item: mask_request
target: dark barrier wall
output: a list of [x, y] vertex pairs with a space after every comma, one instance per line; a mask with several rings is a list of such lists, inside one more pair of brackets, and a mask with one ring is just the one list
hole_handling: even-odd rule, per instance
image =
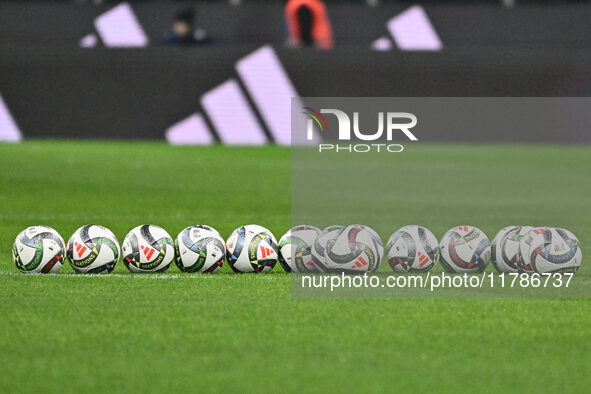
[[[4, 51], [0, 61], [0, 92], [26, 137], [117, 138], [161, 139], [169, 126], [197, 111], [201, 111], [200, 100], [202, 94], [230, 78], [236, 77], [235, 63], [257, 47], [246, 48], [177, 49], [173, 48], [68, 50], [62, 49]], [[343, 50], [324, 52], [277, 49], [277, 54], [300, 96], [589, 96], [591, 92], [591, 51], [567, 50], [548, 52], [543, 50], [447, 50], [441, 53], [408, 53]]]
[[168, 127], [196, 112], [206, 113], [200, 106], [200, 99], [205, 92], [236, 76], [235, 63], [262, 45], [272, 43], [299, 96], [590, 96], [591, 89], [591, 6], [518, 7], [512, 10], [490, 5], [460, 6], [425, 6], [426, 11], [444, 46], [442, 52], [405, 52], [395, 49], [384, 53], [369, 50], [372, 40], [389, 35], [385, 25], [390, 18], [407, 9], [408, 5], [386, 5], [376, 8], [348, 4], [331, 6], [329, 10], [336, 38], [336, 49], [329, 52], [284, 49], [285, 29], [281, 4], [257, 4], [235, 7], [219, 4], [199, 4], [201, 25], [222, 40], [219, 46], [210, 48], [164, 48], [155, 44], [170, 22], [170, 15], [180, 6], [175, 3], [133, 4], [133, 10], [153, 46], [134, 49], [78, 48], [80, 38], [94, 33], [93, 20], [111, 7], [56, 3], [0, 2], [0, 94], [26, 137], [119, 138], [161, 139]]
[[[578, 48], [589, 48], [591, 44], [591, 5], [527, 6], [505, 9], [498, 4], [482, 5], [438, 5], [426, 4], [425, 8], [434, 27], [447, 48], [513, 47]], [[14, 1], [0, 4], [0, 47], [29, 46], [43, 47], [66, 46], [77, 46], [81, 37], [94, 32], [93, 20], [115, 5], [94, 6], [87, 4]], [[237, 7], [232, 7], [225, 4], [198, 4], [198, 24], [220, 39], [223, 45], [237, 45], [241, 44], [260, 45], [267, 43], [282, 45], [286, 36], [282, 4], [247, 4]], [[387, 34], [386, 23], [389, 19], [409, 8], [410, 4], [385, 4], [375, 8], [352, 4], [329, 4], [329, 11], [337, 46], [358, 46], [369, 47], [372, 41]], [[180, 7], [179, 3], [149, 2], [145, 3], [133, 3], [133, 9], [152, 44], [157, 44], [164, 31], [168, 28], [174, 11]]]

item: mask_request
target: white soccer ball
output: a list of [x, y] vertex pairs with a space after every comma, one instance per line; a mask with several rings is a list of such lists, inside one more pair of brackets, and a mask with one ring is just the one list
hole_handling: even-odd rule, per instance
[[424, 227], [416, 225], [407, 225], [394, 232], [387, 243], [386, 250], [386, 257], [392, 269], [396, 272], [404, 273], [427, 272], [432, 270], [436, 265], [439, 259], [439, 245], [437, 239], [430, 230]]
[[122, 245], [123, 262], [130, 271], [136, 273], [143, 273], [164, 272], [169, 268], [175, 256], [174, 243], [171, 237], [163, 228], [153, 225], [141, 225], [131, 230], [126, 236]]
[[225, 259], [225, 249], [224, 240], [217, 230], [211, 227], [204, 225], [194, 225], [186, 228], [179, 233], [175, 241], [175, 245], [176, 255], [175, 262], [178, 268], [183, 272], [205, 272], [212, 273], [218, 271], [221, 267]]
[[265, 273], [271, 271], [277, 262], [278, 256], [278, 248], [276, 239], [268, 229], [259, 225], [250, 224], [238, 228], [234, 230], [226, 242], [226, 250], [228, 262], [230, 266], [235, 272], [242, 273], [254, 272], [257, 273]]
[[356, 224], [347, 226], [334, 238], [332, 238], [327, 242], [324, 254], [327, 268], [329, 272], [361, 273], [368, 272], [374, 272], [379, 268], [383, 255], [383, 245], [381, 240], [377, 233], [372, 229], [363, 225]]
[[47, 226], [39, 225], [29, 227], [19, 233], [15, 240], [12, 250], [12, 256], [16, 266], [22, 273], [57, 273], [62, 267], [66, 249], [65, 243], [63, 239], [57, 231]]
[[491, 246], [491, 261], [493, 265], [499, 273], [518, 273], [519, 249], [520, 240], [533, 228], [530, 226], [508, 226], [499, 231], [493, 240]]
[[441, 264], [446, 272], [451, 273], [479, 273], [484, 271], [489, 263], [491, 254], [490, 243], [486, 235], [478, 228], [471, 226], [464, 225], [450, 229], [445, 233], [440, 242]]
[[320, 232], [319, 228], [309, 225], [300, 225], [292, 228], [285, 233], [281, 238], [279, 242], [279, 261], [281, 265], [286, 272], [290, 272], [303, 273], [310, 272], [314, 273], [318, 271], [312, 259], [311, 251], [313, 243]]
[[311, 252], [312, 260], [319, 272], [328, 272], [329, 270], [328, 264], [325, 255], [325, 251], [327, 244], [330, 240], [333, 240], [345, 230], [345, 226], [339, 225], [331, 225], [322, 230], [318, 235], [313, 243]]
[[532, 273], [535, 272], [533, 268], [527, 259], [527, 258], [533, 238], [537, 235], [550, 228], [548, 227], [543, 226], [532, 228], [524, 234], [521, 238], [519, 242], [517, 256], [517, 266], [518, 272]]
[[121, 254], [120, 246], [116, 237], [110, 230], [102, 226], [96, 225], [86, 225], [76, 230], [69, 239], [67, 249], [67, 257], [72, 268], [78, 273], [110, 273], [115, 267]]
[[573, 273], [580, 267], [582, 260], [582, 252], [580, 242], [570, 231], [560, 228], [548, 228], [534, 235], [530, 243], [529, 250], [525, 257], [525, 263], [530, 266], [534, 272], [541, 273]]

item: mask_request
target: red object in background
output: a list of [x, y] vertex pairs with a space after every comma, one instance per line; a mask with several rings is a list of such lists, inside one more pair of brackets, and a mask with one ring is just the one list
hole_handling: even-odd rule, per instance
[[288, 0], [285, 9], [285, 13], [291, 41], [297, 46], [301, 46], [301, 34], [300, 25], [298, 19], [298, 12], [302, 6], [308, 8], [312, 15], [311, 35], [314, 45], [318, 49], [332, 49], [334, 44], [332, 30], [325, 4], [320, 0]]

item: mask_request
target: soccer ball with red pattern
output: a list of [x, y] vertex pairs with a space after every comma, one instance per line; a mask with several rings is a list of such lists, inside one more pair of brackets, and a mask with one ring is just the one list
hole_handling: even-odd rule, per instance
[[222, 266], [225, 259], [225, 249], [224, 240], [217, 230], [209, 226], [203, 225], [194, 225], [186, 228], [179, 233], [175, 241], [176, 257], [175, 262], [178, 268], [183, 272], [201, 272], [212, 273], [218, 271]]
[[524, 264], [529, 266], [533, 272], [540, 273], [575, 273], [580, 266], [582, 259], [582, 252], [580, 243], [573, 233], [565, 229], [559, 228], [546, 228], [540, 231], [533, 231], [529, 233], [532, 237], [529, 243], [529, 250], [524, 255]]
[[62, 268], [66, 247], [64, 241], [58, 232], [50, 227], [41, 225], [28, 227], [17, 235], [12, 251], [12, 256], [16, 266], [21, 272], [28, 273], [56, 273]]
[[278, 258], [278, 248], [276, 239], [270, 231], [264, 227], [258, 225], [250, 224], [238, 228], [234, 230], [226, 242], [226, 251], [228, 263], [235, 272], [242, 273], [254, 272], [255, 273], [265, 273], [271, 271], [277, 262]]
[[432, 270], [438, 262], [439, 258], [439, 247], [437, 239], [430, 230], [424, 227], [416, 225], [409, 225], [401, 228], [394, 233], [387, 242], [386, 251], [386, 257], [392, 269], [396, 272], [404, 273], [427, 272]]
[[337, 232], [335, 237], [327, 241], [324, 256], [328, 272], [345, 273], [357, 273], [374, 272], [379, 268], [383, 255], [384, 250], [382, 242], [378, 234], [372, 228], [362, 225], [357, 224], [350, 225]]
[[300, 225], [292, 228], [285, 233], [279, 241], [279, 260], [280, 264], [286, 272], [305, 273], [310, 272], [315, 273], [319, 271], [313, 261], [311, 251], [313, 244], [320, 232], [320, 230], [314, 226], [308, 225]]
[[141, 225], [131, 230], [124, 239], [122, 246], [123, 261], [125, 265], [131, 272], [138, 273], [145, 273], [164, 272], [169, 268], [175, 256], [174, 242], [166, 230], [160, 227], [153, 225]]
[[69, 239], [67, 249], [67, 257], [72, 268], [78, 273], [110, 273], [115, 267], [119, 259], [121, 253], [118, 241], [114, 234], [108, 228], [98, 225], [85, 225], [76, 230]]
[[450, 229], [445, 233], [440, 242], [441, 264], [445, 271], [449, 273], [479, 273], [485, 270], [490, 261], [491, 253], [490, 243], [486, 235], [479, 229], [472, 226], [463, 225]]

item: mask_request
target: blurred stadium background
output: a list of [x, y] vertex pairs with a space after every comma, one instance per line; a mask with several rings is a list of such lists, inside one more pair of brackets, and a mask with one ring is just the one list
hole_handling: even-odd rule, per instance
[[[23, 138], [82, 138], [167, 139], [174, 144], [262, 144], [271, 141], [288, 143], [289, 96], [516, 96], [587, 96], [591, 91], [591, 6], [587, 1], [465, 0], [449, 1], [327, 0], [326, 5], [334, 42], [331, 50], [297, 49], [286, 45], [288, 34], [284, 1], [247, 0], [215, 1], [49, 1], [1, 1], [0, 8], [0, 140], [17, 141]], [[191, 28], [214, 39], [205, 45], [163, 45], [163, 38], [176, 15], [188, 6], [196, 11]], [[465, 138], [478, 138], [473, 133]]]

